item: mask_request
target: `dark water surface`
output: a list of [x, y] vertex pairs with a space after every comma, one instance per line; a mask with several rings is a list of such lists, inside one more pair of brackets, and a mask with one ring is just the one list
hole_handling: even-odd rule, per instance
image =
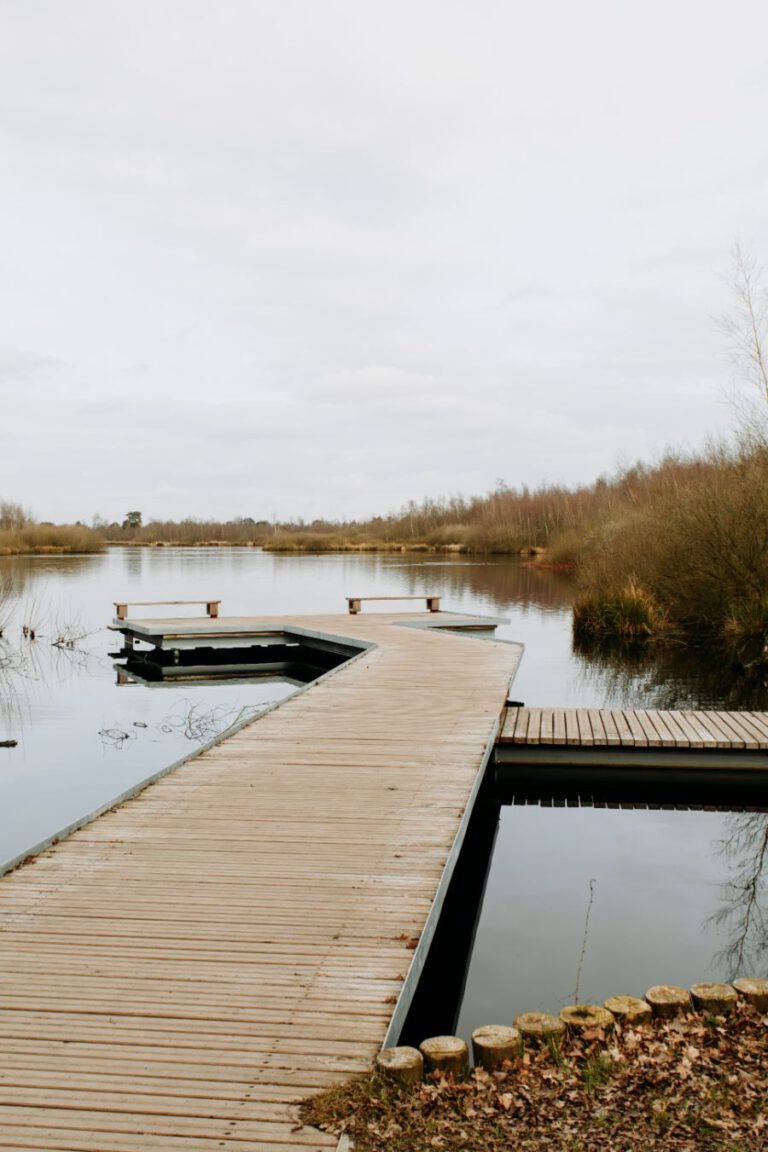
[[[279, 556], [252, 549], [167, 549], [113, 549], [103, 556], [15, 558], [0, 561], [0, 572], [11, 573], [15, 587], [0, 644], [0, 739], [17, 738], [19, 747], [0, 751], [0, 861], [12, 858], [203, 742], [241, 716], [291, 692], [287, 681], [197, 686], [117, 687], [111, 653], [118, 638], [106, 630], [116, 600], [222, 599], [222, 614], [292, 614], [344, 611], [346, 595], [441, 594], [444, 609], [510, 617], [498, 635], [527, 645], [513, 694], [530, 706], [766, 707], [765, 684], [734, 675], [727, 663], [682, 650], [631, 658], [574, 654], [570, 631], [571, 584], [566, 577], [506, 559], [446, 559], [414, 555]], [[641, 993], [650, 983], [712, 979], [749, 966], [764, 975], [767, 957], [758, 924], [763, 888], [743, 930], [743, 909], [732, 883], [740, 866], [749, 870], [759, 843], [763, 818], [706, 813], [517, 808], [503, 808], [458, 1027], [464, 1035], [483, 1022], [509, 1022], [519, 1010], [556, 1010], [574, 997], [598, 1000], [620, 992]], [[23, 622], [36, 627], [35, 641], [21, 638]], [[58, 636], [74, 641], [74, 647], [53, 647]], [[711, 918], [723, 909], [727, 915], [719, 928]]]

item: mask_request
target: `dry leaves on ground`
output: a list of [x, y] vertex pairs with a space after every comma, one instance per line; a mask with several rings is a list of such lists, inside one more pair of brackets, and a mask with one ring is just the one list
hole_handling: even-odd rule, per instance
[[607, 1039], [600, 1031], [570, 1043], [563, 1054], [545, 1049], [526, 1053], [522, 1066], [491, 1074], [477, 1068], [464, 1083], [432, 1079], [408, 1095], [373, 1077], [351, 1081], [306, 1101], [302, 1109], [303, 1122], [352, 1137], [356, 1152], [531, 1152], [709, 1152], [766, 1152], [768, 1148], [768, 1018], [742, 1006], [729, 1018], [688, 1017], [619, 1029]]

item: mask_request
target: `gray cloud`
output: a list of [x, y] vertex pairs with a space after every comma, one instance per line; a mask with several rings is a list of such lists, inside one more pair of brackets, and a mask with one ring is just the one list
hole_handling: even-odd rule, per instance
[[287, 0], [283, 6], [249, 2], [56, 0], [0, 1], [0, 301], [1, 495], [31, 503], [40, 515], [76, 518], [98, 510], [111, 518], [136, 505], [159, 515], [199, 514], [363, 515], [424, 495], [488, 489], [495, 482], [584, 481], [636, 454], [654, 455], [678, 440], [694, 446], [728, 425], [719, 396], [731, 373], [711, 321], [729, 302], [723, 278], [737, 236], [768, 258], [765, 204], [768, 162], [754, 143], [762, 138], [768, 16], [758, 0], [735, 0], [728, 12], [692, 3], [510, 5], [497, 0], [483, 4]]

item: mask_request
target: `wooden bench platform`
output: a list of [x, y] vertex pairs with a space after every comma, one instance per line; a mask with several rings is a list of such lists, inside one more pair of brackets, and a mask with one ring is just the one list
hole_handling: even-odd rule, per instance
[[354, 615], [360, 612], [362, 603], [368, 601], [402, 601], [425, 600], [428, 612], [440, 612], [440, 596], [428, 595], [426, 596], [381, 596], [347, 597], [348, 609], [349, 613]]
[[197, 606], [205, 605], [207, 617], [218, 618], [221, 600], [171, 600], [169, 601], [137, 602], [114, 602], [117, 620], [127, 620], [129, 607]]

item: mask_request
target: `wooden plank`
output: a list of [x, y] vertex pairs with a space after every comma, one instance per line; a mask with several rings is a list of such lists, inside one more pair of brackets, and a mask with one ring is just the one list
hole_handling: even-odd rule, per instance
[[760, 740], [750, 724], [739, 712], [733, 711], [726, 711], [723, 717], [727, 722], [729, 727], [733, 729], [742, 740], [744, 740], [745, 748], [749, 750], [759, 750], [760, 746]]
[[580, 709], [576, 711], [576, 716], [579, 740], [579, 744], [583, 746], [591, 746], [594, 742], [592, 728], [588, 711]]
[[645, 710], [635, 710], [634, 715], [637, 721], [640, 725], [646, 738], [649, 747], [657, 747], [661, 746], [662, 742], [661, 738], [651, 719], [652, 713]]
[[694, 748], [698, 746], [699, 734], [697, 727], [690, 711], [682, 710], [675, 711], [675, 722], [683, 738], [686, 742], [686, 746]]
[[528, 715], [527, 744], [535, 745], [541, 743], [541, 737], [542, 709], [527, 709]]
[[593, 744], [601, 746], [608, 744], [608, 737], [604, 729], [602, 711], [594, 709], [588, 709], [587, 713], [592, 731], [593, 740]]
[[751, 711], [742, 713], [743, 718], [750, 722], [755, 729], [759, 732], [764, 739], [768, 742], [768, 713], [764, 712], [756, 712]]
[[541, 709], [540, 734], [540, 743], [548, 745], [555, 743], [554, 726], [554, 711], [551, 709]]
[[566, 743], [570, 745], [578, 745], [580, 742], [580, 733], [577, 710], [573, 709], [566, 709], [564, 713], [566, 737]]
[[520, 743], [520, 737], [521, 729], [525, 727], [525, 721], [521, 714], [522, 710], [518, 707], [511, 707], [506, 709], [503, 719], [499, 739], [500, 743]]
[[616, 746], [621, 744], [621, 737], [613, 717], [611, 710], [600, 710], [600, 717], [605, 734], [605, 741], [608, 746]]
[[634, 710], [624, 710], [623, 714], [625, 723], [631, 734], [632, 744], [637, 747], [648, 747], [648, 738]]
[[701, 735], [701, 744], [702, 748], [716, 748], [722, 737], [720, 730], [715, 724], [713, 713], [694, 711], [691, 716]]
[[718, 747], [729, 749], [746, 749], [746, 744], [745, 739], [730, 725], [725, 714], [720, 712], [709, 715], [709, 722], [721, 736], [718, 742]]
[[768, 726], [765, 721], [765, 714], [746, 712], [742, 712], [738, 713], [740, 728], [745, 728], [753, 734], [759, 748], [762, 749], [768, 748]]
[[688, 748], [690, 745], [690, 737], [685, 727], [680, 721], [678, 712], [671, 710], [666, 710], [661, 713], [665, 720], [667, 727], [675, 738], [675, 747]]
[[623, 711], [615, 709], [611, 711], [611, 716], [622, 746], [634, 746], [634, 739], [632, 731], [627, 722]]
[[677, 728], [671, 728], [668, 722], [668, 714], [662, 710], [653, 710], [648, 712], [648, 718], [658, 732], [661, 739], [661, 743], [663, 747], [674, 747], [678, 745], [679, 736]]

